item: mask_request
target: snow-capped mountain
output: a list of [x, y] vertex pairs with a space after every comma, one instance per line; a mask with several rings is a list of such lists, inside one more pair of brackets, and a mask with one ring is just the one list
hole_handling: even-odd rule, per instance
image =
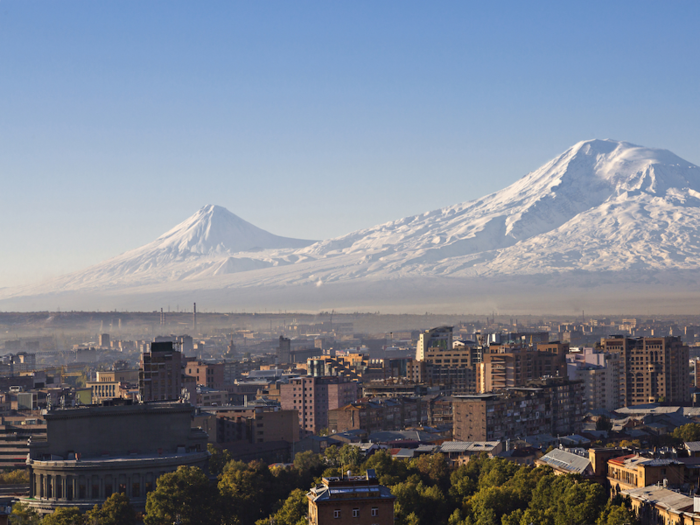
[[[30, 290], [6, 291], [5, 297], [79, 292], [138, 295], [208, 294], [210, 302], [230, 306], [231, 296], [276, 301], [284, 294], [290, 307], [311, 290], [324, 290], [328, 306], [354, 295], [356, 304], [376, 291], [384, 301], [423, 287], [421, 301], [439, 303], [460, 288], [460, 295], [486, 279], [510, 279], [506, 287], [511, 290], [518, 279], [537, 277], [539, 289], [546, 280], [573, 283], [570, 277], [585, 275], [583, 287], [594, 286], [603, 279], [609, 287], [631, 279], [638, 287], [648, 275], [655, 280], [662, 272], [700, 269], [700, 168], [667, 151], [610, 140], [583, 141], [504, 189], [474, 201], [462, 203], [315, 243], [278, 237], [253, 226], [220, 207], [209, 205], [153, 242], [92, 267]], [[336, 296], [327, 291], [337, 286]], [[371, 306], [372, 300], [358, 303]]]
[[[269, 252], [280, 253], [311, 245], [314, 241], [282, 237], [272, 234], [253, 225], [220, 206], [206, 205], [190, 217], [150, 243], [93, 266], [83, 271], [59, 278], [48, 284], [51, 289], [109, 288], [169, 282], [177, 280], [201, 278], [271, 266], [275, 262], [268, 257]], [[245, 253], [254, 254], [246, 258]]]
[[[348, 255], [355, 256], [366, 274], [421, 274], [457, 276], [548, 273], [574, 269], [595, 270], [620, 270], [628, 268], [697, 268], [700, 264], [698, 237], [700, 230], [700, 168], [665, 150], [651, 149], [611, 140], [592, 140], [579, 143], [535, 171], [528, 174], [508, 187], [478, 200], [452, 206], [352, 233], [343, 237], [317, 243], [297, 252], [318, 259]], [[341, 273], [329, 276], [341, 278]]]

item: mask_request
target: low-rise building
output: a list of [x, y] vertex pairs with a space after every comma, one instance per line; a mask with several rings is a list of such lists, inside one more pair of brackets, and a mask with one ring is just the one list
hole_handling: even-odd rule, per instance
[[407, 427], [417, 426], [420, 422], [420, 404], [417, 398], [381, 398], [383, 399], [360, 400], [339, 408], [328, 411], [328, 430], [332, 433], [344, 432], [350, 430], [364, 430], [369, 433], [384, 430], [401, 430]]
[[589, 458], [563, 449], [555, 449], [534, 461], [537, 466], [550, 466], [556, 475], [578, 474], [584, 477], [590, 477], [594, 476], [594, 472], [593, 467]]
[[681, 462], [670, 459], [652, 459], [643, 457], [637, 454], [613, 458], [608, 460], [608, 479], [613, 491], [627, 490], [661, 483], [665, 486], [681, 486], [684, 482], [685, 465]]
[[350, 525], [359, 524], [394, 525], [394, 505], [395, 497], [388, 488], [379, 484], [373, 469], [368, 470], [365, 476], [324, 477], [321, 484], [311, 489], [307, 496], [309, 504], [308, 517], [309, 525]]
[[678, 525], [700, 525], [700, 497], [693, 498], [675, 491], [659, 486], [654, 485], [624, 490], [620, 494], [624, 497], [630, 497], [632, 509], [641, 525], [673, 524]]

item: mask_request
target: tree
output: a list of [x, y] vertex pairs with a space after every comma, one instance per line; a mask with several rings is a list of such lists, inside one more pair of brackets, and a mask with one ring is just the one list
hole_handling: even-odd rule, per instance
[[569, 485], [562, 496], [558, 501], [557, 517], [555, 521], [557, 525], [589, 525], [595, 522], [606, 504], [607, 496], [602, 486], [596, 483], [583, 482], [579, 483], [574, 482]]
[[8, 485], [29, 484], [29, 474], [28, 470], [24, 469], [15, 469], [13, 470], [7, 470], [1, 473], [0, 474], [0, 485]]
[[334, 467], [340, 466], [340, 461], [339, 448], [336, 446], [327, 446], [324, 452], [325, 461], [329, 466]]
[[339, 459], [341, 463], [340, 466], [345, 469], [359, 469], [359, 468], [363, 461], [362, 454], [359, 448], [348, 444], [344, 444], [339, 451]]
[[424, 480], [432, 484], [436, 484], [447, 490], [449, 486], [450, 470], [445, 454], [427, 454], [421, 456], [416, 460], [414, 460], [413, 466], [420, 472]]
[[84, 516], [82, 515], [77, 507], [67, 507], [65, 508], [58, 508], [51, 514], [46, 515], [41, 521], [41, 525], [84, 525]]
[[471, 498], [470, 503], [474, 515], [477, 519], [477, 523], [494, 521], [500, 524], [502, 516], [506, 515], [514, 511], [517, 504], [517, 498], [514, 498], [512, 490], [507, 487], [495, 486], [489, 486], [481, 489]]
[[85, 521], [87, 525], [134, 525], [136, 522], [136, 512], [129, 499], [124, 493], [114, 493], [106, 500], [101, 507], [95, 504], [94, 508], [86, 513]]
[[306, 525], [308, 522], [306, 517], [308, 509], [308, 500], [306, 496], [306, 492], [300, 489], [295, 489], [285, 501], [282, 507], [269, 519], [262, 519], [257, 521], [255, 525], [267, 525], [273, 521], [277, 525]]
[[690, 423], [674, 429], [672, 436], [673, 438], [683, 442], [687, 442], [700, 441], [700, 424], [694, 423]]
[[29, 505], [19, 502], [12, 506], [12, 512], [9, 519], [11, 525], [39, 525], [41, 520], [39, 516]]
[[639, 523], [635, 515], [631, 510], [627, 509], [625, 505], [615, 505], [610, 502], [609, 501], [605, 508], [596, 522], [596, 525], [636, 525]]
[[322, 457], [310, 451], [295, 454], [293, 465], [298, 474], [298, 481], [299, 485], [295, 488], [308, 488], [312, 484], [313, 480], [325, 470], [325, 463]]
[[224, 468], [232, 459], [232, 457], [229, 451], [225, 449], [218, 449], [212, 443], [207, 444], [207, 449], [210, 454], [209, 463], [209, 470], [212, 475], [218, 476], [223, 472]]
[[273, 477], [266, 465], [260, 462], [252, 462], [248, 464], [237, 461], [229, 463], [219, 479], [218, 488], [223, 504], [223, 512], [224, 522], [233, 525], [241, 524], [245, 525], [252, 524], [257, 520], [269, 514], [272, 506], [276, 500], [271, 498], [272, 494]]
[[369, 457], [363, 464], [363, 469], [374, 469], [377, 477], [380, 483], [386, 486], [391, 486], [396, 484], [408, 477], [407, 461], [394, 460], [389, 452], [385, 450], [379, 450]]
[[172, 525], [178, 516], [182, 525], [219, 525], [221, 518], [219, 506], [218, 493], [202, 470], [196, 467], [186, 466], [180, 466], [175, 472], [167, 473], [158, 478], [156, 490], [147, 495], [145, 525]]

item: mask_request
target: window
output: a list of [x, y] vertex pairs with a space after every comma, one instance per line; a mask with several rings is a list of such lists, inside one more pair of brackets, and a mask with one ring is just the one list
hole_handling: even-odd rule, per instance
[[359, 508], [354, 508], [352, 512], [353, 517], [359, 517]]
[[371, 516], [378, 516], [378, 510], [380, 510], [376, 507], [373, 507], [371, 510]]
[[334, 510], [334, 518], [338, 519], [339, 518], [340, 518], [341, 511], [339, 510]]

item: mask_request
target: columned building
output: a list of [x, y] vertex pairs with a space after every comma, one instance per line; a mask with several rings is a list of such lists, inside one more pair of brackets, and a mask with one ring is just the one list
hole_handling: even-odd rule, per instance
[[125, 493], [137, 509], [144, 509], [148, 492], [154, 490], [157, 478], [164, 473], [175, 471], [180, 465], [195, 466], [206, 470], [209, 455], [207, 451], [207, 434], [200, 429], [191, 429], [192, 405], [179, 403], [155, 403], [151, 404], [98, 407], [94, 406], [50, 411], [44, 416], [47, 422], [47, 439], [30, 441], [27, 463], [30, 476], [30, 495], [21, 501], [41, 513], [50, 513], [61, 507], [76, 507], [85, 512], [97, 504], [101, 504], [114, 493]]

